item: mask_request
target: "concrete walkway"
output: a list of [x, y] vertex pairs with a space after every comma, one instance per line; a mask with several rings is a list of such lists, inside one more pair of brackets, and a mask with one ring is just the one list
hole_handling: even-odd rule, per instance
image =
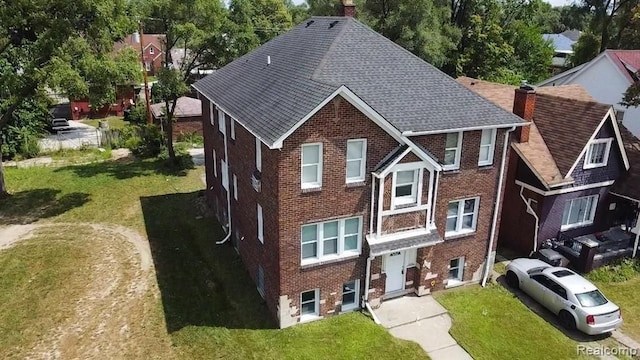
[[389, 329], [390, 333], [398, 338], [417, 342], [433, 360], [467, 360], [472, 358], [450, 335], [451, 319], [446, 310], [431, 296], [418, 297], [414, 296], [407, 296], [397, 299], [386, 301], [374, 312], [385, 328]]
[[188, 149], [188, 152], [191, 156], [193, 160], [195, 166], [205, 166], [204, 149], [202, 148], [195, 148], [193, 149]]

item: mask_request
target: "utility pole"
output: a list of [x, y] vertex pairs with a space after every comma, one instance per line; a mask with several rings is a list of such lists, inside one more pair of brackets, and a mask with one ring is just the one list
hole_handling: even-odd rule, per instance
[[141, 54], [141, 59], [143, 72], [145, 95], [147, 119], [148, 124], [152, 124], [153, 122], [150, 106], [150, 93], [149, 89], [148, 78], [144, 56], [144, 41], [143, 32], [142, 21], [139, 21], [140, 48]]

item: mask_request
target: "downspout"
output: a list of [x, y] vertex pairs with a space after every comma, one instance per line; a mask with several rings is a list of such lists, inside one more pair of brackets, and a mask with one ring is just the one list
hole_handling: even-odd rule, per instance
[[523, 194], [523, 191], [524, 187], [520, 185], [521, 189], [519, 193], [525, 205], [527, 208], [527, 212], [533, 216], [535, 220], [534, 236], [533, 243], [533, 249], [532, 253], [537, 251], [537, 243], [539, 227], [539, 218], [533, 209], [527, 201]]
[[485, 262], [485, 266], [483, 278], [481, 285], [484, 287], [488, 278], [489, 272], [492, 265], [491, 258], [492, 251], [495, 238], [497, 221], [498, 219], [499, 209], [501, 202], [502, 192], [507, 152], [509, 145], [509, 136], [517, 127], [513, 126], [505, 132], [501, 164], [498, 182], [498, 188], [496, 196], [495, 204], [492, 222], [489, 245]]
[[[369, 295], [370, 281], [371, 263], [375, 257], [370, 253], [367, 259], [365, 277], [365, 291], [363, 301], [363, 305], [371, 315], [373, 319], [376, 324], [381, 324], [380, 320], [378, 319], [370, 305], [368, 299]], [[373, 232], [374, 207], [375, 185], [375, 181], [376, 175], [372, 172], [372, 188], [371, 195], [370, 224], [369, 235], [372, 236]]]
[[375, 177], [376, 177], [375, 173], [372, 173], [371, 190], [371, 203], [370, 212], [369, 234], [370, 236], [373, 232], [374, 206], [375, 186]]
[[228, 219], [228, 232], [225, 238], [220, 241], [215, 242], [219, 245], [223, 244], [231, 238], [232, 234], [232, 227], [231, 204], [231, 194], [229, 180], [230, 176], [229, 175], [229, 169], [230, 167], [228, 158], [228, 147], [226, 129], [226, 121], [225, 124], [225, 132], [223, 137], [224, 139], [225, 155], [225, 159], [227, 179], [227, 186], [226, 193], [227, 191]]

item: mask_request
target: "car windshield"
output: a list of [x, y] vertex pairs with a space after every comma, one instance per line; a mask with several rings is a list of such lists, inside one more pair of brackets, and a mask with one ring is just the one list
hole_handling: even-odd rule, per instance
[[577, 299], [583, 307], [591, 307], [603, 305], [608, 302], [602, 293], [598, 290], [594, 290], [589, 292], [584, 293], [576, 294]]

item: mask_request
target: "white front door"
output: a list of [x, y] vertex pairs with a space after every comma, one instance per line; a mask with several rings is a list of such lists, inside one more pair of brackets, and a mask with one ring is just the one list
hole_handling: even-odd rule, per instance
[[404, 287], [404, 252], [396, 252], [386, 255], [385, 264], [386, 281], [385, 290], [386, 293], [389, 293], [402, 290]]

